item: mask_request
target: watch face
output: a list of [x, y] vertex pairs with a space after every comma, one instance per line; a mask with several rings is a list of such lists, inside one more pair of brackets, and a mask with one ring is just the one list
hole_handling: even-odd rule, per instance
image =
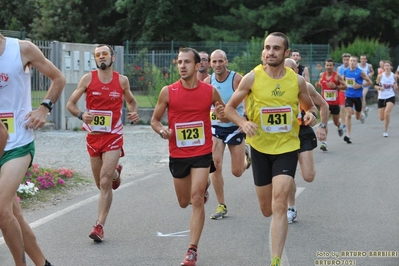
[[48, 104], [51, 108], [53, 106], [53, 104], [50, 99], [46, 99], [42, 102]]

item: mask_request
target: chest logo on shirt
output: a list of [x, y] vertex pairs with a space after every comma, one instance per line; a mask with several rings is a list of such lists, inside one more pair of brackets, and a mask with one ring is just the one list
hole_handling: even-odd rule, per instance
[[272, 91], [271, 96], [274, 97], [282, 97], [284, 95], [285, 91], [281, 91], [280, 84], [277, 84], [275, 89]]
[[121, 94], [118, 92], [114, 90], [115, 91], [110, 92], [109, 96], [110, 96], [112, 100], [116, 100], [116, 99], [121, 97]]
[[0, 89], [2, 89], [6, 87], [7, 87], [9, 78], [8, 74], [4, 73], [0, 73]]
[[103, 86], [102, 89], [103, 90], [110, 90], [109, 87], [107, 87]]

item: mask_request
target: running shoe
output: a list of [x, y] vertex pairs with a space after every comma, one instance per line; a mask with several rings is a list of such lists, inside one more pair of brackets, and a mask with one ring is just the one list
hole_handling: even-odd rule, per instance
[[367, 107], [366, 106], [365, 111], [364, 113], [366, 118], [368, 117], [369, 107]]
[[353, 143], [352, 142], [350, 137], [345, 136], [344, 139], [344, 141], [348, 143], [349, 144]]
[[204, 196], [204, 204], [206, 203], [209, 197], [209, 194], [208, 189], [211, 183], [211, 181], [209, 177], [208, 180]]
[[338, 128], [338, 133], [339, 137], [342, 137], [344, 133], [344, 130], [342, 126], [340, 125]]
[[294, 222], [297, 222], [298, 218], [297, 220], [297, 210], [294, 208], [288, 208], [287, 215], [288, 223], [290, 224]]
[[361, 123], [364, 123], [365, 121], [366, 115], [365, 117], [364, 113], [362, 113], [360, 119]]
[[247, 169], [251, 166], [251, 161], [250, 148], [249, 144], [245, 144], [245, 153], [247, 164], [246, 170]]
[[325, 141], [321, 142], [320, 149], [323, 151], [327, 151], [327, 142], [323, 142]]
[[116, 176], [113, 180], [112, 185], [112, 189], [115, 190], [119, 187], [121, 183], [121, 179], [120, 177], [123, 166], [120, 164], [118, 164], [115, 171], [116, 175]]
[[189, 249], [186, 254], [186, 256], [184, 260], [181, 264], [183, 266], [196, 266], [197, 256], [197, 252], [191, 249]]
[[215, 213], [210, 216], [211, 219], [215, 219], [216, 220], [221, 219], [227, 216], [228, 216], [228, 211], [226, 205], [222, 204], [219, 204], [217, 208]]
[[281, 266], [281, 259], [279, 257], [275, 256], [272, 261], [271, 266]]
[[386, 137], [384, 138], [388, 137], [388, 132], [383, 132], [383, 137]]
[[97, 222], [97, 223], [94, 227], [93, 231], [90, 233], [89, 237], [95, 241], [96, 242], [102, 242], [102, 241], [104, 237], [104, 233], [103, 226]]

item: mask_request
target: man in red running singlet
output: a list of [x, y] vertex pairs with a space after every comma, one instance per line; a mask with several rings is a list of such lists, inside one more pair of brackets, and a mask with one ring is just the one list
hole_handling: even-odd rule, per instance
[[[130, 121], [135, 122], [139, 121], [137, 101], [130, 90], [129, 79], [125, 76], [120, 74], [112, 69], [112, 65], [115, 60], [114, 52], [111, 46], [102, 44], [95, 48], [94, 54], [98, 69], [91, 72], [83, 76], [79, 83], [77, 88], [71, 96], [67, 104], [67, 108], [69, 112], [83, 121], [83, 129], [88, 132], [86, 139], [87, 150], [90, 156], [91, 167], [96, 184], [101, 193], [100, 194], [97, 220], [93, 230], [88, 236], [97, 242], [101, 242], [104, 236], [104, 232], [103, 228], [111, 206], [113, 194], [111, 189], [117, 189], [121, 183], [120, 173], [123, 167], [119, 163], [119, 158], [124, 156], [123, 145], [123, 126], [121, 117], [122, 113], [123, 101], [126, 100], [128, 110], [127, 117]], [[80, 111], [76, 104], [84, 93], [86, 94], [86, 110]]]
[[[190, 223], [190, 244], [184, 260], [180, 265], [189, 266], [195, 266], [197, 259], [197, 249], [205, 219], [205, 212], [204, 205], [208, 196], [207, 188], [209, 187], [209, 173], [215, 171], [212, 155], [212, 146], [213, 146], [210, 115], [211, 106], [215, 105], [215, 115], [223, 122], [229, 122], [224, 117], [224, 104], [218, 90], [211, 85], [198, 80], [197, 73], [201, 65], [199, 53], [195, 49], [189, 48], [180, 48], [177, 62], [180, 79], [173, 84], [163, 87], [159, 95], [159, 99], [152, 116], [151, 125], [153, 129], [160, 137], [169, 141], [169, 168], [173, 178], [175, 190], [180, 207], [185, 208], [191, 203], [192, 207], [192, 213]], [[167, 129], [160, 123], [165, 110], [168, 109], [168, 125]]]
[[347, 86], [341, 75], [334, 71], [334, 67], [335, 63], [334, 63], [333, 59], [327, 59], [325, 62], [325, 67], [326, 71], [321, 73], [319, 79], [316, 83], [316, 87], [322, 89], [321, 94], [326, 101], [329, 105], [329, 111], [332, 116], [333, 122], [335, 126], [337, 126], [338, 133], [341, 138], [344, 132], [342, 127], [343, 123], [340, 120], [340, 103], [342, 95], [341, 96], [340, 91], [346, 90]]

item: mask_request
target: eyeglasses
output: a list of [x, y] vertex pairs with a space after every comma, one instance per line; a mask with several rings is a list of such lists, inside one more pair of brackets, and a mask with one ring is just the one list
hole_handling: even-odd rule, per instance
[[95, 57], [98, 58], [100, 58], [102, 56], [108, 56], [109, 54], [109, 52], [108, 51], [105, 51], [101, 52], [95, 53]]
[[201, 58], [201, 61], [206, 62], [208, 62], [210, 60], [206, 58]]

